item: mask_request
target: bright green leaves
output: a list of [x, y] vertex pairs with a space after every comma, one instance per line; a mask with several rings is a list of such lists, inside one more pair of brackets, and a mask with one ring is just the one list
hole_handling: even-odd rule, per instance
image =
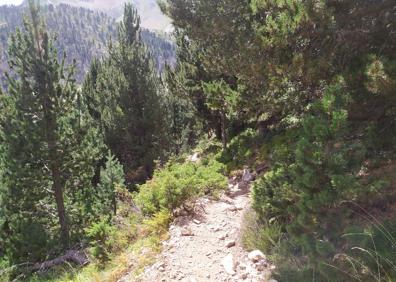
[[396, 79], [393, 78], [393, 76], [396, 71], [396, 63], [393, 61], [385, 60], [373, 55], [369, 57], [369, 62], [366, 68], [366, 72], [365, 72], [367, 79], [366, 86], [369, 91], [374, 94], [387, 94], [390, 89], [396, 85]]
[[186, 203], [195, 199], [199, 196], [206, 194], [215, 194], [226, 187], [227, 180], [224, 175], [225, 169], [223, 164], [213, 160], [203, 160], [198, 163], [187, 162], [183, 163], [174, 163], [170, 162], [165, 168], [155, 172], [153, 179], [145, 184], [140, 186], [140, 191], [136, 198], [137, 203], [145, 215], [152, 215], [165, 209], [170, 212]]
[[264, 48], [271, 47], [279, 47], [287, 44], [288, 38], [294, 34], [299, 28], [309, 20], [305, 5], [303, 1], [295, 0], [255, 0], [250, 4], [254, 15], [260, 15], [259, 19], [261, 20], [255, 23], [257, 33], [262, 41]]
[[204, 92], [206, 96], [206, 103], [211, 109], [224, 111], [231, 117], [232, 113], [236, 111], [239, 104], [240, 96], [239, 92], [232, 89], [230, 85], [226, 83], [223, 79], [218, 81], [204, 82], [202, 83]]
[[105, 168], [102, 168], [100, 174], [100, 182], [97, 188], [98, 204], [100, 208], [101, 213], [105, 214], [109, 214], [112, 212], [115, 216], [117, 213], [117, 192], [120, 190], [125, 189], [125, 177], [122, 165], [119, 162], [113, 155], [109, 152], [105, 166]]

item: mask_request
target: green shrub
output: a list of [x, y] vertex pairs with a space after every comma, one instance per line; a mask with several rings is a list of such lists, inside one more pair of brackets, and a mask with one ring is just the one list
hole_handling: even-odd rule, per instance
[[200, 195], [214, 193], [218, 190], [226, 188], [227, 183], [227, 179], [224, 175], [224, 166], [220, 163], [214, 160], [203, 159], [198, 163], [187, 162], [183, 163], [168, 163], [166, 167], [155, 172], [152, 180], [140, 186], [140, 190], [136, 197], [137, 204], [145, 215], [153, 215], [162, 210], [167, 210], [171, 212], [178, 207]]
[[100, 176], [100, 182], [97, 189], [97, 195], [99, 199], [96, 204], [97, 211], [99, 211], [103, 214], [117, 213], [117, 190], [125, 188], [124, 177], [125, 177], [123, 167], [115, 157], [109, 152], [105, 166], [105, 168], [101, 169]]
[[259, 143], [259, 136], [256, 130], [249, 128], [243, 132], [232, 139], [229, 143], [226, 150], [221, 153], [219, 160], [227, 165], [227, 170], [231, 171], [235, 169], [241, 168], [249, 162], [252, 158], [254, 153], [254, 149]]
[[9, 262], [5, 257], [1, 257], [3, 258], [0, 258], [0, 282], [4, 282], [9, 281], [11, 280], [10, 273], [12, 269], [11, 270]]
[[91, 252], [92, 256], [96, 258], [101, 263], [108, 261], [110, 257], [109, 256], [112, 249], [114, 245], [114, 239], [116, 231], [116, 227], [112, 226], [108, 218], [104, 218], [96, 223], [92, 224], [92, 226], [86, 229], [87, 236], [90, 240], [91, 248]]
[[45, 260], [48, 256], [47, 250], [50, 248], [56, 249], [54, 242], [57, 238], [51, 237], [45, 225], [40, 222], [35, 222], [30, 219], [32, 218], [25, 218], [20, 216], [12, 222], [14, 230], [18, 230], [19, 232], [8, 237], [8, 242], [7, 253], [11, 262], [16, 265], [28, 261], [36, 262]]
[[335, 272], [339, 272], [338, 268], [329, 265], [336, 253], [345, 243], [341, 236], [349, 223], [351, 210], [344, 203], [368, 196], [367, 193], [374, 192], [379, 186], [369, 184], [361, 185], [359, 174], [366, 156], [366, 150], [360, 141], [355, 138], [350, 138], [351, 128], [345, 108], [348, 103], [348, 95], [344, 93], [343, 83], [338, 83], [327, 88], [323, 100], [313, 105], [311, 114], [307, 114], [301, 121], [301, 126], [297, 131], [290, 133], [297, 137], [294, 142], [282, 142], [272, 150], [272, 169], [255, 183], [253, 196], [254, 200], [253, 206], [263, 221], [276, 221], [282, 226], [282, 230], [290, 240], [290, 244], [294, 246], [293, 252], [310, 258], [308, 266], [313, 268], [317, 276], [330, 277], [335, 277]]
[[172, 218], [171, 214], [167, 210], [163, 210], [155, 214], [150, 218], [144, 221], [143, 223], [148, 233], [153, 234], [153, 233], [159, 235], [164, 233], [167, 231]]

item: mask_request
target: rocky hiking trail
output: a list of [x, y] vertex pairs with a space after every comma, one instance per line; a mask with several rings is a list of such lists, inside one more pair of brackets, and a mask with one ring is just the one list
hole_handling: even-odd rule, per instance
[[168, 281], [196, 282], [205, 281], [275, 281], [270, 279], [272, 266], [266, 259], [264, 254], [259, 251], [248, 252], [243, 249], [241, 241], [241, 229], [244, 213], [250, 209], [250, 183], [254, 177], [245, 169], [244, 174], [229, 180], [229, 190], [216, 201], [205, 198], [199, 199], [195, 205], [195, 212], [189, 215], [185, 214], [178, 216], [170, 227], [169, 234], [169, 240], [163, 242], [163, 252], [158, 256], [156, 264], [146, 268], [143, 274], [135, 280], [145, 282]]

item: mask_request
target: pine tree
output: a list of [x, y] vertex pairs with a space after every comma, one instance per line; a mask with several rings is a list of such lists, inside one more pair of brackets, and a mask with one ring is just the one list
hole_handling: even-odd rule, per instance
[[124, 173], [122, 165], [118, 161], [113, 155], [109, 152], [105, 166], [105, 168], [101, 170], [100, 177], [100, 182], [98, 186], [98, 195], [100, 200], [99, 203], [103, 206], [99, 209], [105, 213], [103, 214], [108, 214], [112, 211], [115, 216], [117, 213], [117, 189], [124, 188]]
[[152, 172], [155, 159], [161, 156], [160, 145], [163, 139], [165, 127], [162, 117], [163, 111], [159, 88], [160, 84], [159, 78], [153, 66], [152, 59], [141, 39], [140, 20], [132, 5], [126, 4], [124, 10], [124, 17], [118, 28], [118, 41], [109, 45], [109, 57], [99, 63], [95, 62], [92, 66], [90, 73], [84, 84], [84, 93], [92, 115], [97, 121], [102, 130], [107, 145], [123, 165], [126, 171], [127, 184], [133, 184], [144, 181]]
[[54, 38], [47, 33], [39, 15], [39, 8], [33, 1], [29, 1], [30, 19], [25, 21], [24, 31], [17, 30], [11, 38], [9, 53], [10, 59], [9, 63], [13, 73], [8, 75], [8, 91], [3, 98], [2, 113], [6, 116], [1, 121], [2, 137], [5, 150], [4, 158], [8, 166], [3, 180], [7, 187], [2, 196], [5, 222], [3, 228], [8, 247], [7, 252], [13, 262], [35, 261], [45, 258], [49, 248], [68, 248], [75, 234], [81, 233], [79, 225], [85, 223], [94, 213], [92, 207], [94, 192], [91, 183], [96, 162], [100, 157], [103, 146], [82, 104], [73, 76], [73, 65], [67, 70], [65, 63], [65, 55], [59, 62], [57, 51], [54, 47]]
[[203, 88], [206, 98], [208, 107], [213, 110], [218, 112], [220, 116], [221, 126], [221, 135], [223, 150], [227, 149], [228, 136], [227, 131], [228, 122], [233, 114], [236, 112], [239, 97], [239, 93], [231, 88], [222, 78], [221, 80], [217, 81], [212, 81], [207, 83], [203, 83]]

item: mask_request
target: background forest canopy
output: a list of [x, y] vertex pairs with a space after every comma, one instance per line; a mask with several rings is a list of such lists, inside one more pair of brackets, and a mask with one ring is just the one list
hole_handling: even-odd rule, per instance
[[[111, 40], [116, 40], [116, 19], [102, 12], [97, 12], [81, 7], [74, 7], [63, 3], [56, 5], [51, 4], [43, 6], [42, 13], [46, 21], [46, 25], [49, 31], [57, 34], [57, 39], [54, 46], [59, 50], [60, 57], [64, 51], [67, 55], [66, 63], [71, 64], [75, 58], [77, 63], [76, 76], [78, 82], [82, 82], [85, 74], [88, 70], [93, 58], [99, 58], [105, 55], [109, 44]], [[4, 82], [4, 72], [8, 70], [7, 59], [8, 39], [10, 34], [23, 25], [23, 15], [26, 11], [26, 5], [19, 6], [0, 6], [0, 80]], [[153, 57], [155, 65], [158, 71], [162, 72], [166, 64], [174, 65], [175, 61], [175, 47], [170, 36], [165, 33], [157, 31], [151, 31], [147, 29], [142, 29], [142, 36]]]
[[[151, 230], [165, 230], [178, 207], [200, 195], [215, 193], [226, 186], [226, 177], [247, 166], [258, 175], [252, 189], [254, 220], [245, 235], [246, 248], [262, 249], [278, 267], [273, 274], [280, 281], [339, 281], [396, 281], [396, 219], [394, 214], [396, 178], [396, 4], [394, 0], [315, 0], [311, 1], [289, 0], [168, 0], [160, 2], [161, 9], [173, 20], [176, 60], [172, 60], [173, 45], [154, 36], [152, 44], [141, 28], [137, 12], [129, 3], [125, 7], [122, 21], [117, 23], [101, 14], [66, 6], [47, 6], [40, 11], [32, 0], [23, 29], [6, 31], [11, 34], [7, 56], [10, 74], [5, 74], [5, 91], [1, 95], [0, 123], [1, 127], [0, 244], [1, 265], [12, 266], [6, 278], [27, 277], [35, 270], [32, 264], [56, 257], [75, 246], [92, 246], [89, 255], [105, 263], [117, 249], [111, 244], [125, 222], [133, 222], [136, 229], [149, 222], [151, 235], [157, 234]], [[70, 41], [68, 36], [55, 38], [49, 30], [60, 22], [69, 27], [70, 36], [80, 36]], [[195, 148], [204, 156], [199, 164], [185, 163], [185, 155]], [[163, 56], [165, 62], [173, 62], [172, 66], [155, 64], [156, 56]], [[136, 241], [138, 234], [127, 235], [126, 244]], [[73, 57], [87, 65], [73, 66]], [[75, 78], [83, 83], [79, 88]]]

